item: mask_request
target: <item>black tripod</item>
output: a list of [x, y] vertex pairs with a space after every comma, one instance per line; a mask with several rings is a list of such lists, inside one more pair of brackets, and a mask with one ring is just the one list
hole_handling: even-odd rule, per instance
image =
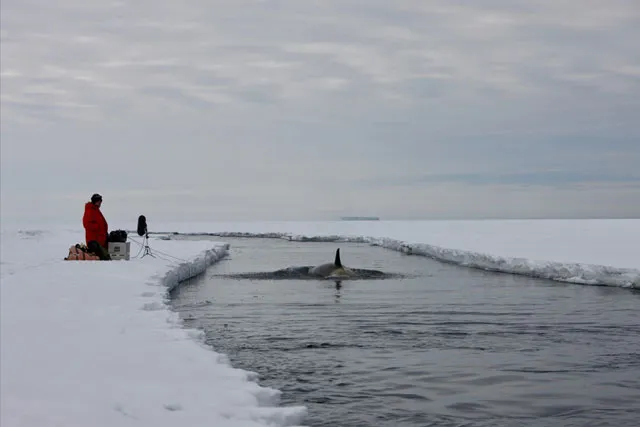
[[144, 252], [142, 256], [140, 257], [142, 258], [147, 255], [148, 255], [155, 258], [155, 256], [151, 251], [151, 249], [149, 245], [148, 244], [148, 232], [145, 232], [145, 235], [143, 240], [144, 248]]

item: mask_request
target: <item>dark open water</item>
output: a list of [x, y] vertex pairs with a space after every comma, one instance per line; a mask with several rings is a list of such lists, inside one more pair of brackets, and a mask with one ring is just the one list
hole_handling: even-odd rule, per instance
[[[189, 326], [204, 329], [209, 344], [217, 351], [227, 354], [234, 366], [260, 373], [261, 384], [283, 390], [282, 405], [306, 405], [310, 411], [305, 425], [343, 427], [368, 426], [484, 426], [640, 426], [640, 292], [623, 289], [573, 285], [467, 269], [362, 244], [306, 243], [264, 239], [224, 239], [231, 243], [230, 258], [211, 268], [206, 274], [185, 284], [173, 294], [173, 304]], [[233, 280], [210, 276], [223, 273], [274, 270], [292, 265], [306, 265], [330, 261], [339, 244], [345, 265], [414, 274], [413, 279], [369, 280], [344, 282], [338, 290], [333, 282], [288, 280], [268, 281]]]

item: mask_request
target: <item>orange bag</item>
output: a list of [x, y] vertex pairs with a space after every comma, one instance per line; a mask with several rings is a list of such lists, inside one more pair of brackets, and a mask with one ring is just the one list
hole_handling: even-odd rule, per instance
[[77, 244], [71, 247], [70, 246], [68, 257], [64, 258], [66, 260], [92, 260], [97, 261], [101, 259], [98, 256], [92, 253], [90, 253], [86, 247], [86, 245]]

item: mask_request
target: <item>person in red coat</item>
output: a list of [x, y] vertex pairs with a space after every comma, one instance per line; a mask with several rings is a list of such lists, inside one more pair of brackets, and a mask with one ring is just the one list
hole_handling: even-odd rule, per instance
[[111, 260], [107, 249], [108, 241], [108, 224], [100, 209], [102, 202], [102, 196], [96, 193], [91, 197], [91, 201], [86, 203], [83, 218], [83, 225], [85, 229], [86, 244], [89, 251], [99, 256], [101, 260]]

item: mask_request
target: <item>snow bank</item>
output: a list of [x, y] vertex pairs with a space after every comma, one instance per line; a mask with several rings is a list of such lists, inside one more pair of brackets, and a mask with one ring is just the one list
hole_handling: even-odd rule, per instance
[[564, 282], [580, 284], [601, 285], [636, 288], [640, 288], [640, 270], [611, 267], [606, 266], [546, 261], [536, 261], [523, 258], [502, 257], [468, 251], [443, 248], [426, 244], [412, 244], [392, 239], [378, 239], [372, 238], [367, 240], [372, 244], [414, 255], [420, 255], [463, 266], [499, 272], [522, 275]]
[[[570, 283], [640, 288], [640, 220], [598, 220], [552, 221], [533, 220], [529, 221], [483, 221], [347, 222], [312, 223], [242, 223], [190, 225], [180, 232], [165, 233], [167, 239], [177, 235], [201, 236], [281, 238], [300, 241], [364, 242], [415, 255], [427, 256], [438, 260], [468, 267], [548, 279]], [[172, 230], [180, 230], [175, 223]]]
[[182, 281], [200, 273], [227, 253], [227, 244], [212, 242], [169, 242], [152, 239], [151, 248], [157, 258], [146, 257], [129, 261], [95, 262], [63, 261], [69, 246], [82, 240], [82, 233], [25, 230], [18, 232], [2, 231], [2, 254], [0, 311], [1, 367], [1, 390], [0, 426], [112, 426], [116, 425], [189, 426], [212, 425], [223, 427], [289, 426], [300, 423], [306, 414], [305, 407], [278, 407], [280, 391], [257, 385], [255, 374], [231, 367], [226, 357], [205, 346], [200, 332], [185, 329], [177, 314], [169, 310], [166, 303], [167, 291]]

